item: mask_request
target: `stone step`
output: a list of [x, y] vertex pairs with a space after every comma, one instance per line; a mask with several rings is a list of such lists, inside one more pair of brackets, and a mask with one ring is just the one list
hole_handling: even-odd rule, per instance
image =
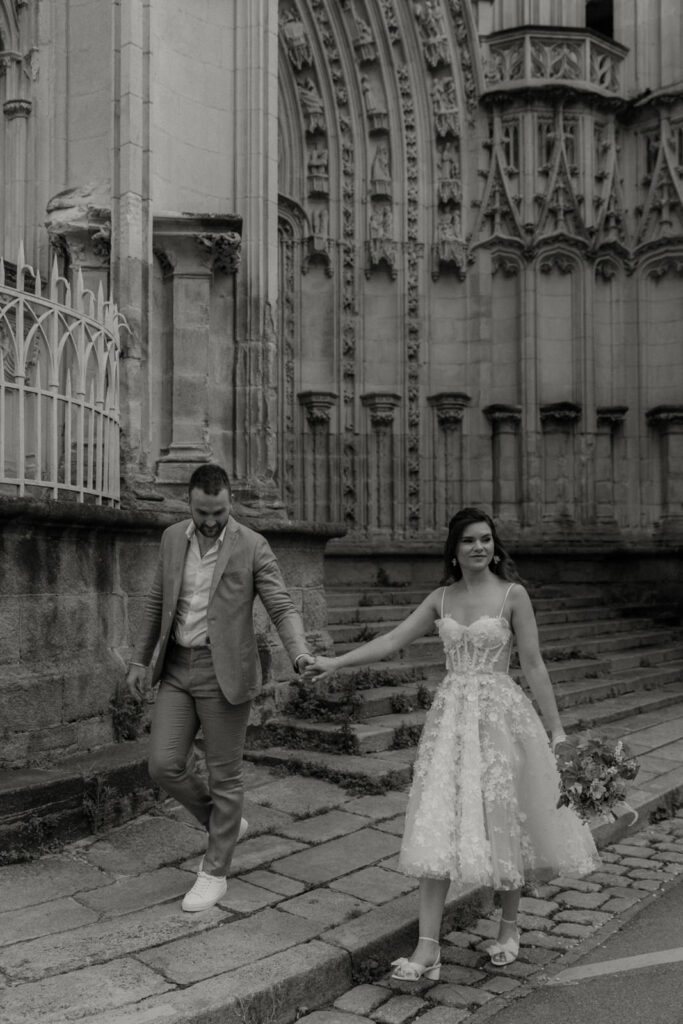
[[[418, 588], [386, 587], [341, 587], [325, 586], [327, 607], [330, 611], [357, 606], [363, 607], [398, 606], [396, 607], [417, 606], [435, 587]], [[562, 588], [556, 593], [557, 588], [544, 586], [527, 586], [536, 611], [561, 608], [579, 608], [589, 605], [607, 606], [605, 596], [599, 588], [586, 589]]]
[[[335, 628], [355, 624], [359, 628], [365, 624], [374, 629], [381, 628], [386, 629], [389, 624], [396, 624], [403, 620], [408, 613], [408, 609], [393, 605], [383, 605], [368, 607], [350, 605], [342, 608], [328, 608], [328, 628], [332, 633]], [[551, 624], [603, 620], [619, 618], [621, 614], [619, 609], [603, 605], [581, 606], [574, 608], [560, 608], [550, 607], [545, 610], [535, 610], [538, 626]]]
[[665, 708], [683, 705], [683, 679], [677, 685], [654, 689], [646, 693], [640, 692], [607, 699], [593, 705], [581, 705], [564, 712], [562, 716], [563, 724], [568, 732], [581, 731], [587, 729], [595, 729], [607, 724], [620, 721], [636, 714], [645, 714]]
[[339, 784], [358, 787], [364, 793], [382, 793], [388, 788], [400, 789], [410, 782], [411, 774], [410, 762], [412, 757], [399, 759], [387, 756], [379, 757], [292, 749], [280, 746], [247, 748], [244, 753], [245, 760], [256, 764], [275, 765], [300, 774], [320, 777]]

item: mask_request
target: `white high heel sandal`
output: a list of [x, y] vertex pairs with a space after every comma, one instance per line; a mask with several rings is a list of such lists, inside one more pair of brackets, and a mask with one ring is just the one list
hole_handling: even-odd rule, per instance
[[[440, 947], [435, 962], [431, 965], [424, 965], [403, 957], [392, 962], [391, 966], [395, 968], [391, 976], [395, 980], [415, 982], [424, 977], [429, 980], [438, 980], [440, 976]], [[419, 940], [434, 943], [439, 947], [439, 941], [425, 936], [419, 936]]]
[[[507, 966], [515, 961], [518, 957], [520, 940], [519, 928], [517, 926], [515, 934], [503, 942], [496, 941], [488, 950], [491, 962], [494, 966], [501, 967]], [[516, 925], [516, 921], [511, 921], [501, 918], [505, 923]]]

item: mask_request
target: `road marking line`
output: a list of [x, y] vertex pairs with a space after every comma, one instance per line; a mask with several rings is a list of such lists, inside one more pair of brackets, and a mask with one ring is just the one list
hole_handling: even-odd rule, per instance
[[553, 985], [568, 984], [604, 975], [624, 972], [644, 968], [683, 961], [683, 947], [671, 949], [584, 965], [566, 969], [549, 979], [548, 984]]

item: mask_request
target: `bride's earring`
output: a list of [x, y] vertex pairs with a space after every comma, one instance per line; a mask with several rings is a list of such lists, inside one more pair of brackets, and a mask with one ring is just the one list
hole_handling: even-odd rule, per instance
[[500, 562], [500, 558], [498, 555], [494, 555], [492, 560], [494, 565], [497, 566]]
[[452, 565], [453, 567], [457, 567], [458, 563], [456, 558], [453, 558], [452, 561]]

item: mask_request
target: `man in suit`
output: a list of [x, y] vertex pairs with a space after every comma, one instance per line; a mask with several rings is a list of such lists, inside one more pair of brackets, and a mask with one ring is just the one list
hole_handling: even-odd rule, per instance
[[[302, 621], [288, 594], [273, 552], [264, 537], [239, 523], [231, 516], [231, 489], [227, 474], [219, 465], [207, 464], [196, 469], [189, 482], [190, 519], [171, 525], [162, 536], [158, 563], [125, 682], [131, 694], [142, 696], [147, 667], [158, 644], [151, 684], [160, 683], [152, 718], [149, 765], [150, 777], [191, 812], [208, 831], [208, 846], [195, 882], [181, 903], [185, 911], [201, 911], [214, 905], [227, 891], [226, 877], [240, 829], [243, 798], [242, 755], [251, 702], [261, 689], [261, 672], [253, 626], [252, 605], [259, 595], [297, 671], [313, 660], [306, 645]], [[209, 785], [187, 763], [192, 744], [200, 726], [204, 739]]]

